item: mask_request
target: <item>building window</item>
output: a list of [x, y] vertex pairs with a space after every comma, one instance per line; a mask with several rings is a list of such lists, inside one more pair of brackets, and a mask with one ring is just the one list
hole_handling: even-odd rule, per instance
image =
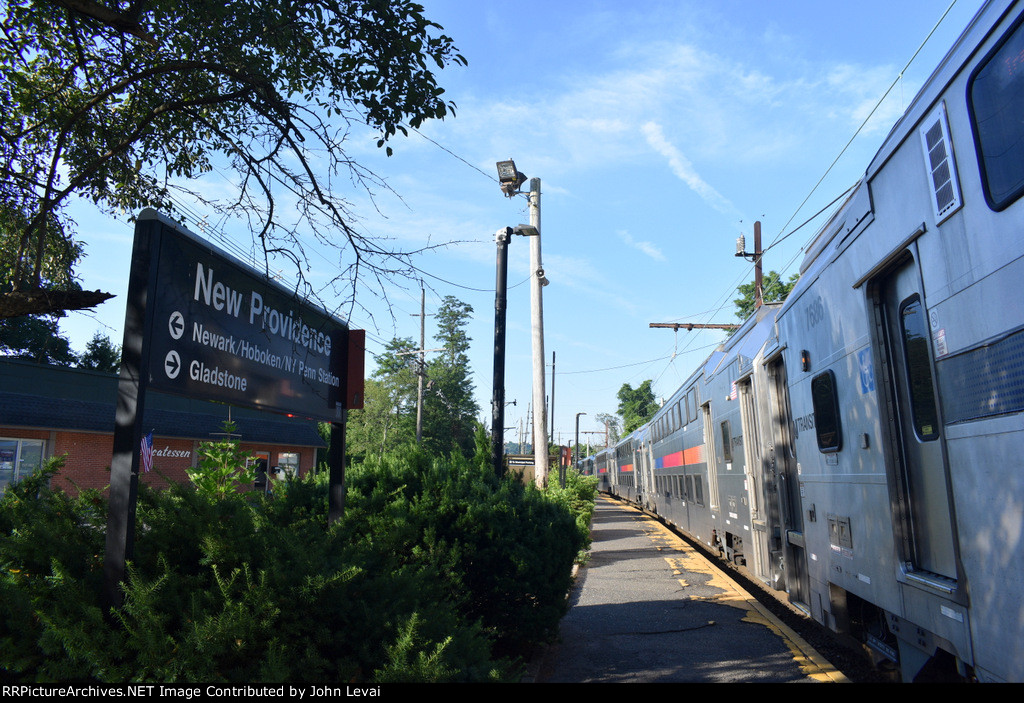
[[299, 454], [291, 452], [282, 452], [278, 454], [278, 465], [282, 471], [282, 475], [279, 477], [290, 476], [297, 477], [299, 472]]
[[45, 444], [44, 440], [0, 438], [0, 492], [6, 489], [7, 485], [20, 479], [41, 468], [43, 463]]

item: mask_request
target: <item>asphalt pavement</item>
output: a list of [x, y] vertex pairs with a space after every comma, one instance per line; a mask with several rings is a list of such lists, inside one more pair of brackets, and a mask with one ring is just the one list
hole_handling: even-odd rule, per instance
[[588, 563], [580, 569], [570, 599], [570, 609], [561, 624], [559, 641], [547, 651], [534, 680], [540, 683], [805, 682], [845, 682], [845, 677], [731, 580], [725, 573], [651, 516], [634, 508], [600, 497], [592, 525], [592, 547]]

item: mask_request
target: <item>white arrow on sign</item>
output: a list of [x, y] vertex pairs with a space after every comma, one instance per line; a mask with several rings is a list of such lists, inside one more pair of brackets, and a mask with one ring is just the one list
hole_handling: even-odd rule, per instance
[[179, 311], [174, 311], [170, 316], [168, 323], [168, 327], [171, 337], [176, 340], [181, 338], [185, 328], [184, 317]]
[[172, 350], [167, 353], [165, 360], [165, 373], [171, 380], [176, 378], [181, 369], [181, 365], [179, 356], [177, 352]]

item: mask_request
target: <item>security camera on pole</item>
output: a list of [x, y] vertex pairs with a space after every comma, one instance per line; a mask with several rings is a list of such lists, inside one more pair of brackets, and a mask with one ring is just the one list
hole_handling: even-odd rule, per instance
[[[531, 257], [531, 306], [533, 374], [534, 437], [533, 448], [534, 452], [535, 482], [539, 488], [545, 484], [549, 466], [546, 409], [543, 322], [542, 288], [547, 283], [541, 261], [540, 224], [540, 178], [532, 178], [530, 182], [530, 190], [528, 196], [530, 223], [529, 227], [538, 234], [531, 237], [530, 249]], [[496, 163], [502, 192], [511, 197], [519, 193], [519, 188], [527, 178], [516, 169], [512, 159]]]

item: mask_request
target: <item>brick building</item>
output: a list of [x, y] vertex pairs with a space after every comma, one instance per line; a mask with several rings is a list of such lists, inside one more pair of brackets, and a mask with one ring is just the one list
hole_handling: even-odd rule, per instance
[[[72, 492], [85, 488], [104, 488], [109, 484], [118, 378], [116, 374], [42, 365], [0, 358], [0, 493], [11, 482], [39, 468], [48, 457], [66, 455], [65, 468], [54, 478], [54, 486]], [[154, 440], [153, 472], [142, 474], [141, 481], [154, 486], [166, 485], [168, 481], [187, 481], [186, 469], [198, 464], [197, 450], [200, 442], [218, 439], [225, 420], [235, 421], [242, 450], [266, 462], [266, 466], [301, 475], [315, 468], [317, 449], [325, 446], [313, 421], [148, 391], [143, 419], [145, 431], [153, 430]]]

